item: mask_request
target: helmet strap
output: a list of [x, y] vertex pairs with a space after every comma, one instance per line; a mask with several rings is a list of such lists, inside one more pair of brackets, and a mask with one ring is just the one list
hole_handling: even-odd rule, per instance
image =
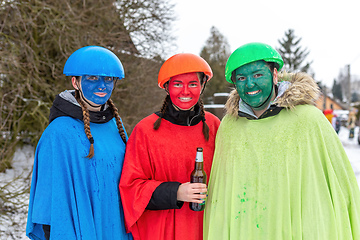
[[203, 86], [200, 94], [201, 96], [203, 92], [207, 83], [207, 77], [204, 78], [206, 78]]
[[[274, 90], [274, 75], [275, 74], [271, 73], [272, 75], [272, 79], [271, 83], [272, 83], [271, 87], [271, 91], [269, 95], [265, 101], [261, 104], [259, 106], [253, 107], [252, 108], [256, 110], [256, 109], [261, 107], [268, 103], [269, 99], [270, 98], [272, 97]], [[244, 102], [250, 106], [250, 105], [243, 100]], [[236, 90], [236, 86], [234, 83], [235, 88]]]
[[259, 108], [261, 107], [269, 101], [269, 98], [271, 98], [273, 94], [274, 88], [274, 74], [275, 73], [271, 72], [272, 78], [272, 82], [270, 83], [272, 83], [271, 87], [271, 91], [268, 97], [267, 98], [263, 103], [256, 107], [253, 108], [257, 109], [255, 108]]
[[114, 82], [115, 81], [114, 83], [113, 92], [116, 87], [116, 85], [118, 78], [115, 78]]
[[268, 103], [269, 98], [271, 98], [273, 94], [274, 88], [274, 84], [272, 80], [271, 91], [269, 95], [265, 101], [263, 103], [256, 107], [253, 107], [254, 109], [259, 108], [263, 106], [267, 103]]

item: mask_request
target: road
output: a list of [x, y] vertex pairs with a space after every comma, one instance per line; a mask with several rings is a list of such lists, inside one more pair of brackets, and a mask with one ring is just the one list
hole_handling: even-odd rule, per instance
[[353, 139], [348, 138], [349, 134], [349, 130], [342, 126], [339, 132], [339, 137], [342, 143], [352, 166], [358, 182], [359, 187], [360, 185], [360, 146], [357, 140], [357, 139], [359, 132], [359, 127], [355, 127], [355, 135]]

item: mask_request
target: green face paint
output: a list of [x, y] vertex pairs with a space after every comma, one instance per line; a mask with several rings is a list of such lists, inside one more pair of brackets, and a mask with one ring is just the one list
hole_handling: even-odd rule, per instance
[[241, 99], [255, 110], [262, 110], [266, 108], [270, 102], [273, 95], [273, 79], [272, 74], [269, 68], [264, 61], [256, 61], [244, 65], [240, 67], [235, 70], [235, 83], [237, 91]]

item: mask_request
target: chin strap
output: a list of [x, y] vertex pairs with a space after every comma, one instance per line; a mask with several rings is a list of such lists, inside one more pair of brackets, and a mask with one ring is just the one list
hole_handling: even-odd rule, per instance
[[202, 95], [203, 92], [208, 81], [208, 77], [206, 74], [204, 77], [205, 80], [204, 85], [202, 88], [200, 95]]
[[[272, 80], [271, 91], [269, 95], [265, 101], [263, 103], [256, 107], [252, 107], [251, 105], [251, 107], [255, 109], [258, 108], [262, 107], [266, 102], [267, 104], [267, 102], [272, 95], [274, 90], [274, 78], [273, 73], [271, 73], [272, 77]], [[242, 101], [243, 101], [250, 106], [249, 104], [242, 99]], [[234, 86], [236, 90], [236, 85], [234, 82]]]
[[270, 97], [271, 99], [271, 97], [273, 93], [274, 88], [274, 84], [272, 80], [271, 91], [269, 95], [265, 101], [263, 103], [256, 107], [253, 107], [254, 109], [259, 108], [266, 104], [268, 101]]
[[100, 105], [94, 105], [89, 102], [84, 96], [81, 90], [80, 89], [79, 87], [80, 96], [82, 100], [86, 102], [86, 103], [92, 107], [97, 108], [102, 106]]

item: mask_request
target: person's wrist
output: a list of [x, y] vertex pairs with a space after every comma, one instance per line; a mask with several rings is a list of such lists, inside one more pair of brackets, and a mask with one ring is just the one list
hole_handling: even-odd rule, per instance
[[180, 184], [177, 191], [177, 201], [183, 201], [182, 198], [181, 193], [182, 185], [180, 182]]

